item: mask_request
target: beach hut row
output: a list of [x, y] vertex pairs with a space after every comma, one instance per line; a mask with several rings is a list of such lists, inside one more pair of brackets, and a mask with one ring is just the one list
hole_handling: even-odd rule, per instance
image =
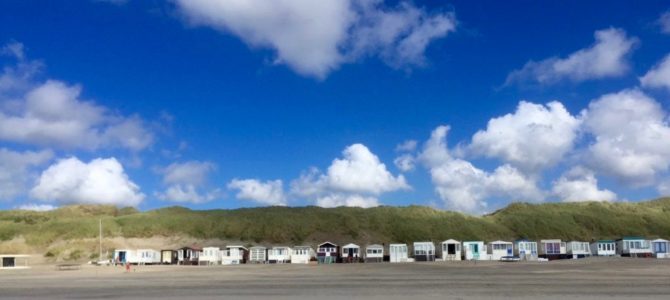
[[276, 246], [272, 247], [256, 246], [248, 248], [237, 245], [222, 247], [184, 247], [179, 249], [158, 251], [149, 249], [134, 250], [126, 249], [115, 250], [114, 263], [147, 264], [212, 265], [227, 265], [248, 263], [293, 264], [306, 264], [313, 261], [323, 264], [335, 263], [378, 262], [388, 261], [392, 263], [414, 262], [473, 260], [523, 260], [581, 258], [589, 256], [621, 256], [670, 258], [670, 242], [664, 239], [648, 240], [641, 237], [625, 237], [618, 240], [600, 240], [591, 242], [577, 241], [564, 242], [559, 239], [549, 239], [537, 241], [526, 240], [508, 241], [459, 241], [451, 239], [439, 243], [437, 247], [433, 242], [414, 242], [410, 250], [409, 244], [400, 243], [388, 244], [388, 255], [384, 245], [376, 244], [368, 245], [364, 248], [352, 243], [341, 246], [329, 241], [319, 244], [315, 250], [310, 246]]

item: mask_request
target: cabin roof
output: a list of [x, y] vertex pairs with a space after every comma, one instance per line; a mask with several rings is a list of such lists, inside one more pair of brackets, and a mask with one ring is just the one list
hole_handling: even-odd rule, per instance
[[488, 244], [511, 244], [513, 243], [508, 241], [496, 240], [498, 241], [493, 241]]
[[414, 245], [433, 245], [434, 247], [434, 243], [432, 242], [414, 242]]
[[310, 246], [294, 246], [293, 249], [312, 249], [312, 247]]
[[617, 240], [617, 241], [624, 240], [645, 240], [645, 238], [644, 237], [634, 236], [624, 236], [626, 237], [622, 237], [622, 238]]
[[273, 246], [272, 249], [278, 249], [282, 248], [286, 249], [290, 249], [290, 247], [286, 246]]
[[374, 244], [366, 246], [367, 249], [379, 248], [383, 248], [383, 246], [378, 244]]
[[232, 245], [230, 246], [226, 246], [227, 249], [235, 248], [239, 248], [243, 249], [248, 250], [246, 247], [238, 245]]
[[615, 241], [613, 240], [598, 240], [597, 243], [615, 243]]
[[22, 254], [0, 254], [0, 258], [25, 258], [30, 257], [30, 255]]
[[388, 245], [390, 246], [407, 246], [407, 244], [403, 243], [397, 243], [393, 244]]
[[248, 248], [250, 249], [267, 249], [267, 247], [263, 246], [254, 246], [252, 247]]
[[482, 241], [463, 241], [463, 243], [483, 243], [481, 244], [485, 243]]
[[670, 242], [670, 241], [663, 239], [659, 238], [659, 239], [652, 240], [652, 242]]
[[359, 248], [361, 247], [355, 244], [351, 243], [349, 244], [348, 244], [342, 247], [345, 248]]
[[325, 245], [330, 245], [334, 247], [337, 247], [338, 245], [334, 243], [327, 241], [326, 242], [319, 244], [318, 247], [327, 246]]
[[459, 243], [461, 242], [453, 239], [450, 239], [446, 240], [440, 243], [445, 244], [454, 244]]

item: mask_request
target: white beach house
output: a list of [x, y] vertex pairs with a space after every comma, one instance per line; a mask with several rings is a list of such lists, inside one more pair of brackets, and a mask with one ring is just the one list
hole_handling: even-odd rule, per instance
[[662, 239], [656, 239], [651, 241], [653, 254], [657, 258], [670, 258], [669, 252], [670, 248], [670, 243], [668, 240]]
[[222, 259], [221, 250], [219, 247], [204, 247], [198, 258], [198, 264], [201, 265], [216, 265], [221, 264]]
[[453, 239], [449, 239], [440, 243], [441, 257], [443, 261], [453, 261], [462, 259], [461, 255], [461, 242]]
[[17, 254], [0, 254], [0, 269], [25, 269], [29, 268], [28, 263], [29, 255]]
[[624, 237], [616, 241], [617, 245], [617, 254], [622, 256], [633, 257], [651, 257], [653, 252], [651, 242], [641, 237]]
[[575, 241], [571, 241], [566, 243], [566, 253], [573, 258], [582, 258], [587, 256], [591, 256], [591, 251], [590, 246], [588, 242]]
[[221, 263], [224, 265], [241, 264], [246, 263], [247, 253], [248, 253], [248, 249], [242, 246], [236, 245], [231, 246], [227, 246], [225, 250], [221, 250]]
[[177, 250], [177, 260], [178, 264], [185, 265], [194, 265], [199, 263], [199, 256], [203, 250], [201, 248], [194, 246], [191, 247], [184, 247]]
[[349, 243], [351, 244], [344, 245], [342, 248], [341, 254], [342, 262], [358, 262], [361, 257], [360, 252], [360, 246], [356, 245], [357, 244]]
[[491, 242], [487, 245], [488, 254], [490, 260], [500, 260], [504, 257], [509, 257], [513, 256], [513, 243], [511, 242], [498, 240]]
[[411, 261], [408, 256], [408, 248], [407, 244], [390, 244], [389, 247], [389, 259], [391, 263], [398, 263], [407, 262]]
[[284, 246], [275, 246], [268, 250], [268, 261], [271, 263], [287, 263], [291, 261], [292, 250], [290, 247]]
[[308, 246], [297, 246], [292, 249], [291, 254], [290, 260], [291, 264], [307, 264], [315, 257], [315, 253], [312, 247]]
[[486, 251], [486, 247], [483, 241], [463, 241], [463, 258], [466, 260], [486, 260], [488, 259]]
[[435, 246], [433, 242], [414, 242], [413, 246], [414, 260], [417, 261], [435, 261]]
[[266, 247], [262, 246], [255, 246], [249, 248], [249, 262], [252, 263], [266, 263], [268, 260], [268, 256], [267, 258], [268, 251]]
[[616, 255], [616, 245], [615, 241], [611, 240], [600, 240], [590, 244], [591, 248], [591, 252], [593, 255], [600, 256], [612, 256]]
[[368, 245], [365, 250], [365, 259], [364, 257], [365, 262], [382, 262], [383, 260], [384, 252], [384, 248], [382, 245], [374, 244], [372, 245]]
[[514, 241], [514, 254], [523, 260], [537, 260], [538, 256], [538, 249], [537, 242], [524, 239], [520, 240]]
[[138, 262], [136, 263], [143, 265], [161, 264], [161, 252], [156, 250], [150, 249], [137, 249], [136, 252]]
[[129, 249], [118, 249], [114, 251], [114, 263], [117, 264], [139, 264], [139, 260], [137, 254], [137, 250]]
[[561, 241], [560, 239], [548, 239], [546, 240], [540, 240], [539, 256], [545, 258], [552, 259], [556, 259], [560, 258], [566, 254], [566, 243]]

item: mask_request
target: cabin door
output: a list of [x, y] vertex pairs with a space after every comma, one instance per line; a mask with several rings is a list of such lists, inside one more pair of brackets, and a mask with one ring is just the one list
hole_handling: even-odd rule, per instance
[[654, 243], [654, 252], [657, 253], [667, 253], [667, 244], [665, 243]]
[[122, 263], [126, 263], [126, 252], [124, 251], [120, 252], [119, 251], [119, 255], [118, 257], [120, 262]]
[[2, 262], [2, 267], [15, 267], [15, 259], [12, 257], [3, 257]]
[[456, 245], [454, 244], [448, 244], [447, 247], [447, 254], [451, 255], [455, 255], [456, 253]]
[[512, 251], [513, 253], [513, 248], [508, 246], [507, 251], [507, 256], [511, 256], [513, 255]]
[[354, 257], [354, 250], [353, 248], [349, 248], [348, 251], [348, 257]]
[[471, 246], [472, 248], [473, 254], [478, 255], [479, 253], [479, 248], [478, 246], [480, 245], [476, 244], [472, 244]]

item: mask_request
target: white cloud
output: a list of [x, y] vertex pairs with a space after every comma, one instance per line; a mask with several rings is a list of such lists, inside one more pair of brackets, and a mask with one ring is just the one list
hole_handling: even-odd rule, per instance
[[184, 162], [176, 162], [156, 171], [164, 176], [162, 180], [167, 189], [163, 192], [156, 192], [155, 196], [164, 201], [178, 202], [203, 203], [216, 199], [221, 193], [219, 189], [214, 189], [207, 191], [202, 191], [207, 183], [210, 173], [214, 171], [216, 167], [212, 162], [202, 161], [188, 161]]
[[318, 197], [316, 201], [316, 205], [323, 207], [337, 207], [342, 206], [357, 207], [361, 207], [366, 208], [378, 206], [380, 205], [376, 197], [368, 196], [364, 196], [356, 194], [331, 194]]
[[415, 159], [413, 155], [409, 154], [403, 154], [398, 157], [394, 160], [394, 164], [395, 164], [397, 168], [404, 172], [406, 172], [414, 170], [415, 166]]
[[595, 43], [589, 47], [575, 52], [564, 58], [553, 57], [538, 62], [529, 60], [522, 69], [511, 72], [507, 77], [506, 84], [523, 81], [534, 81], [541, 84], [552, 84], [564, 79], [568, 79], [577, 82], [588, 80], [622, 76], [630, 69], [627, 58], [638, 42], [637, 38], [629, 38], [623, 29], [609, 28], [594, 32]]
[[48, 80], [44, 82], [37, 82], [34, 77], [42, 66], [39, 62], [26, 61], [22, 43], [13, 43], [4, 47], [2, 53], [11, 53], [18, 61], [15, 67], [5, 67], [0, 78], [0, 98], [4, 105], [0, 105], [0, 140], [32, 145], [71, 149], [82, 149], [95, 150], [101, 148], [114, 148], [119, 147], [135, 151], [143, 150], [153, 143], [153, 133], [147, 129], [142, 119], [136, 116], [126, 117], [111, 111], [107, 108], [81, 99], [81, 86], [68, 84], [57, 80]]
[[662, 196], [670, 196], [670, 180], [665, 180], [658, 185], [657, 189], [658, 193]]
[[0, 200], [10, 200], [26, 192], [28, 188], [27, 183], [32, 180], [34, 175], [32, 169], [49, 161], [53, 156], [53, 152], [49, 150], [44, 150], [37, 152], [31, 151], [17, 152], [4, 148], [0, 148]]
[[381, 163], [378, 157], [362, 144], [354, 144], [347, 147], [343, 152], [343, 158], [334, 159], [329, 167], [326, 174], [322, 174], [318, 169], [313, 168], [291, 183], [291, 192], [301, 197], [312, 198], [328, 198], [323, 202], [356, 203], [361, 201], [347, 201], [343, 200], [350, 196], [356, 195], [360, 196], [359, 200], [364, 198], [370, 200], [369, 196], [376, 196], [386, 192], [408, 189], [411, 189], [402, 175], [394, 176], [386, 169], [385, 164]]
[[521, 101], [515, 113], [491, 119], [488, 123], [486, 130], [480, 130], [473, 136], [470, 148], [474, 154], [498, 158], [517, 167], [530, 172], [536, 172], [555, 165], [561, 160], [566, 153], [572, 149], [580, 123], [578, 119], [572, 116], [560, 102], [550, 102], [545, 106]]
[[660, 62], [651, 69], [643, 76], [639, 78], [640, 82], [643, 87], [652, 88], [665, 88], [670, 90], [670, 53]]
[[203, 185], [207, 180], [207, 178], [211, 172], [215, 170], [215, 166], [212, 162], [202, 161], [185, 161], [187, 162], [173, 163], [160, 171], [163, 175], [163, 182], [166, 184], [180, 184]]
[[30, 193], [31, 197], [39, 200], [62, 203], [110, 204], [122, 206], [137, 206], [146, 196], [140, 192], [140, 188], [129, 179], [122, 166], [114, 157], [105, 159], [99, 158], [85, 163], [74, 157], [60, 160], [44, 171]]
[[488, 207], [486, 200], [490, 197], [505, 197], [520, 201], [543, 201], [544, 193], [538, 189], [534, 180], [523, 174], [515, 168], [509, 165], [503, 165], [497, 168], [491, 173], [477, 168], [467, 161], [452, 157], [447, 146], [446, 138], [449, 130], [449, 126], [439, 126], [431, 134], [431, 138], [425, 143], [424, 148], [419, 157], [422, 163], [429, 169], [436, 192], [448, 208], [459, 211], [473, 213], [481, 213]]
[[613, 176], [625, 184], [639, 187], [653, 184], [658, 174], [667, 170], [670, 165], [670, 128], [666, 122], [667, 114], [658, 102], [638, 90], [625, 90], [620, 92], [605, 95], [591, 102], [587, 110], [582, 112], [585, 131], [593, 135], [594, 141], [588, 146], [587, 161], [588, 165], [600, 173]]
[[24, 204], [19, 206], [16, 208], [20, 210], [37, 211], [39, 212], [50, 211], [58, 208], [59, 207], [47, 204]]
[[616, 194], [608, 189], [600, 190], [598, 187], [598, 181], [593, 172], [582, 167], [575, 167], [570, 170], [561, 176], [558, 180], [554, 181], [552, 191], [561, 201], [567, 202], [590, 201], [611, 201], [616, 200]]
[[407, 140], [402, 143], [397, 145], [395, 150], [398, 152], [412, 152], [416, 150], [418, 143], [416, 140]]
[[670, 11], [668, 11], [664, 13], [659, 17], [658, 22], [659, 25], [662, 33], [669, 34], [670, 34]]
[[191, 203], [196, 204], [208, 202], [214, 200], [220, 196], [220, 190], [216, 189], [211, 190], [205, 193], [199, 192], [197, 187], [191, 184], [175, 184], [168, 186], [164, 192], [156, 192], [155, 195], [160, 200], [173, 202], [180, 203]]
[[277, 180], [262, 182], [260, 180], [252, 179], [246, 179], [242, 180], [238, 179], [234, 179], [228, 183], [228, 189], [238, 190], [236, 196], [238, 199], [249, 200], [268, 205], [279, 205], [283, 206], [287, 204], [283, 189], [283, 184], [281, 180]]
[[252, 47], [273, 49], [276, 53], [275, 63], [287, 65], [298, 73], [319, 78], [323, 78], [342, 64], [369, 56], [377, 56], [391, 66], [397, 68], [420, 65], [425, 62], [424, 52], [431, 41], [446, 36], [448, 32], [455, 30], [456, 22], [454, 16], [448, 13], [429, 13], [405, 1], [392, 8], [386, 6], [383, 0], [285, 0], [269, 1], [257, 0], [235, 1], [199, 0], [173, 0], [177, 7], [191, 24], [211, 27], [238, 36]]

